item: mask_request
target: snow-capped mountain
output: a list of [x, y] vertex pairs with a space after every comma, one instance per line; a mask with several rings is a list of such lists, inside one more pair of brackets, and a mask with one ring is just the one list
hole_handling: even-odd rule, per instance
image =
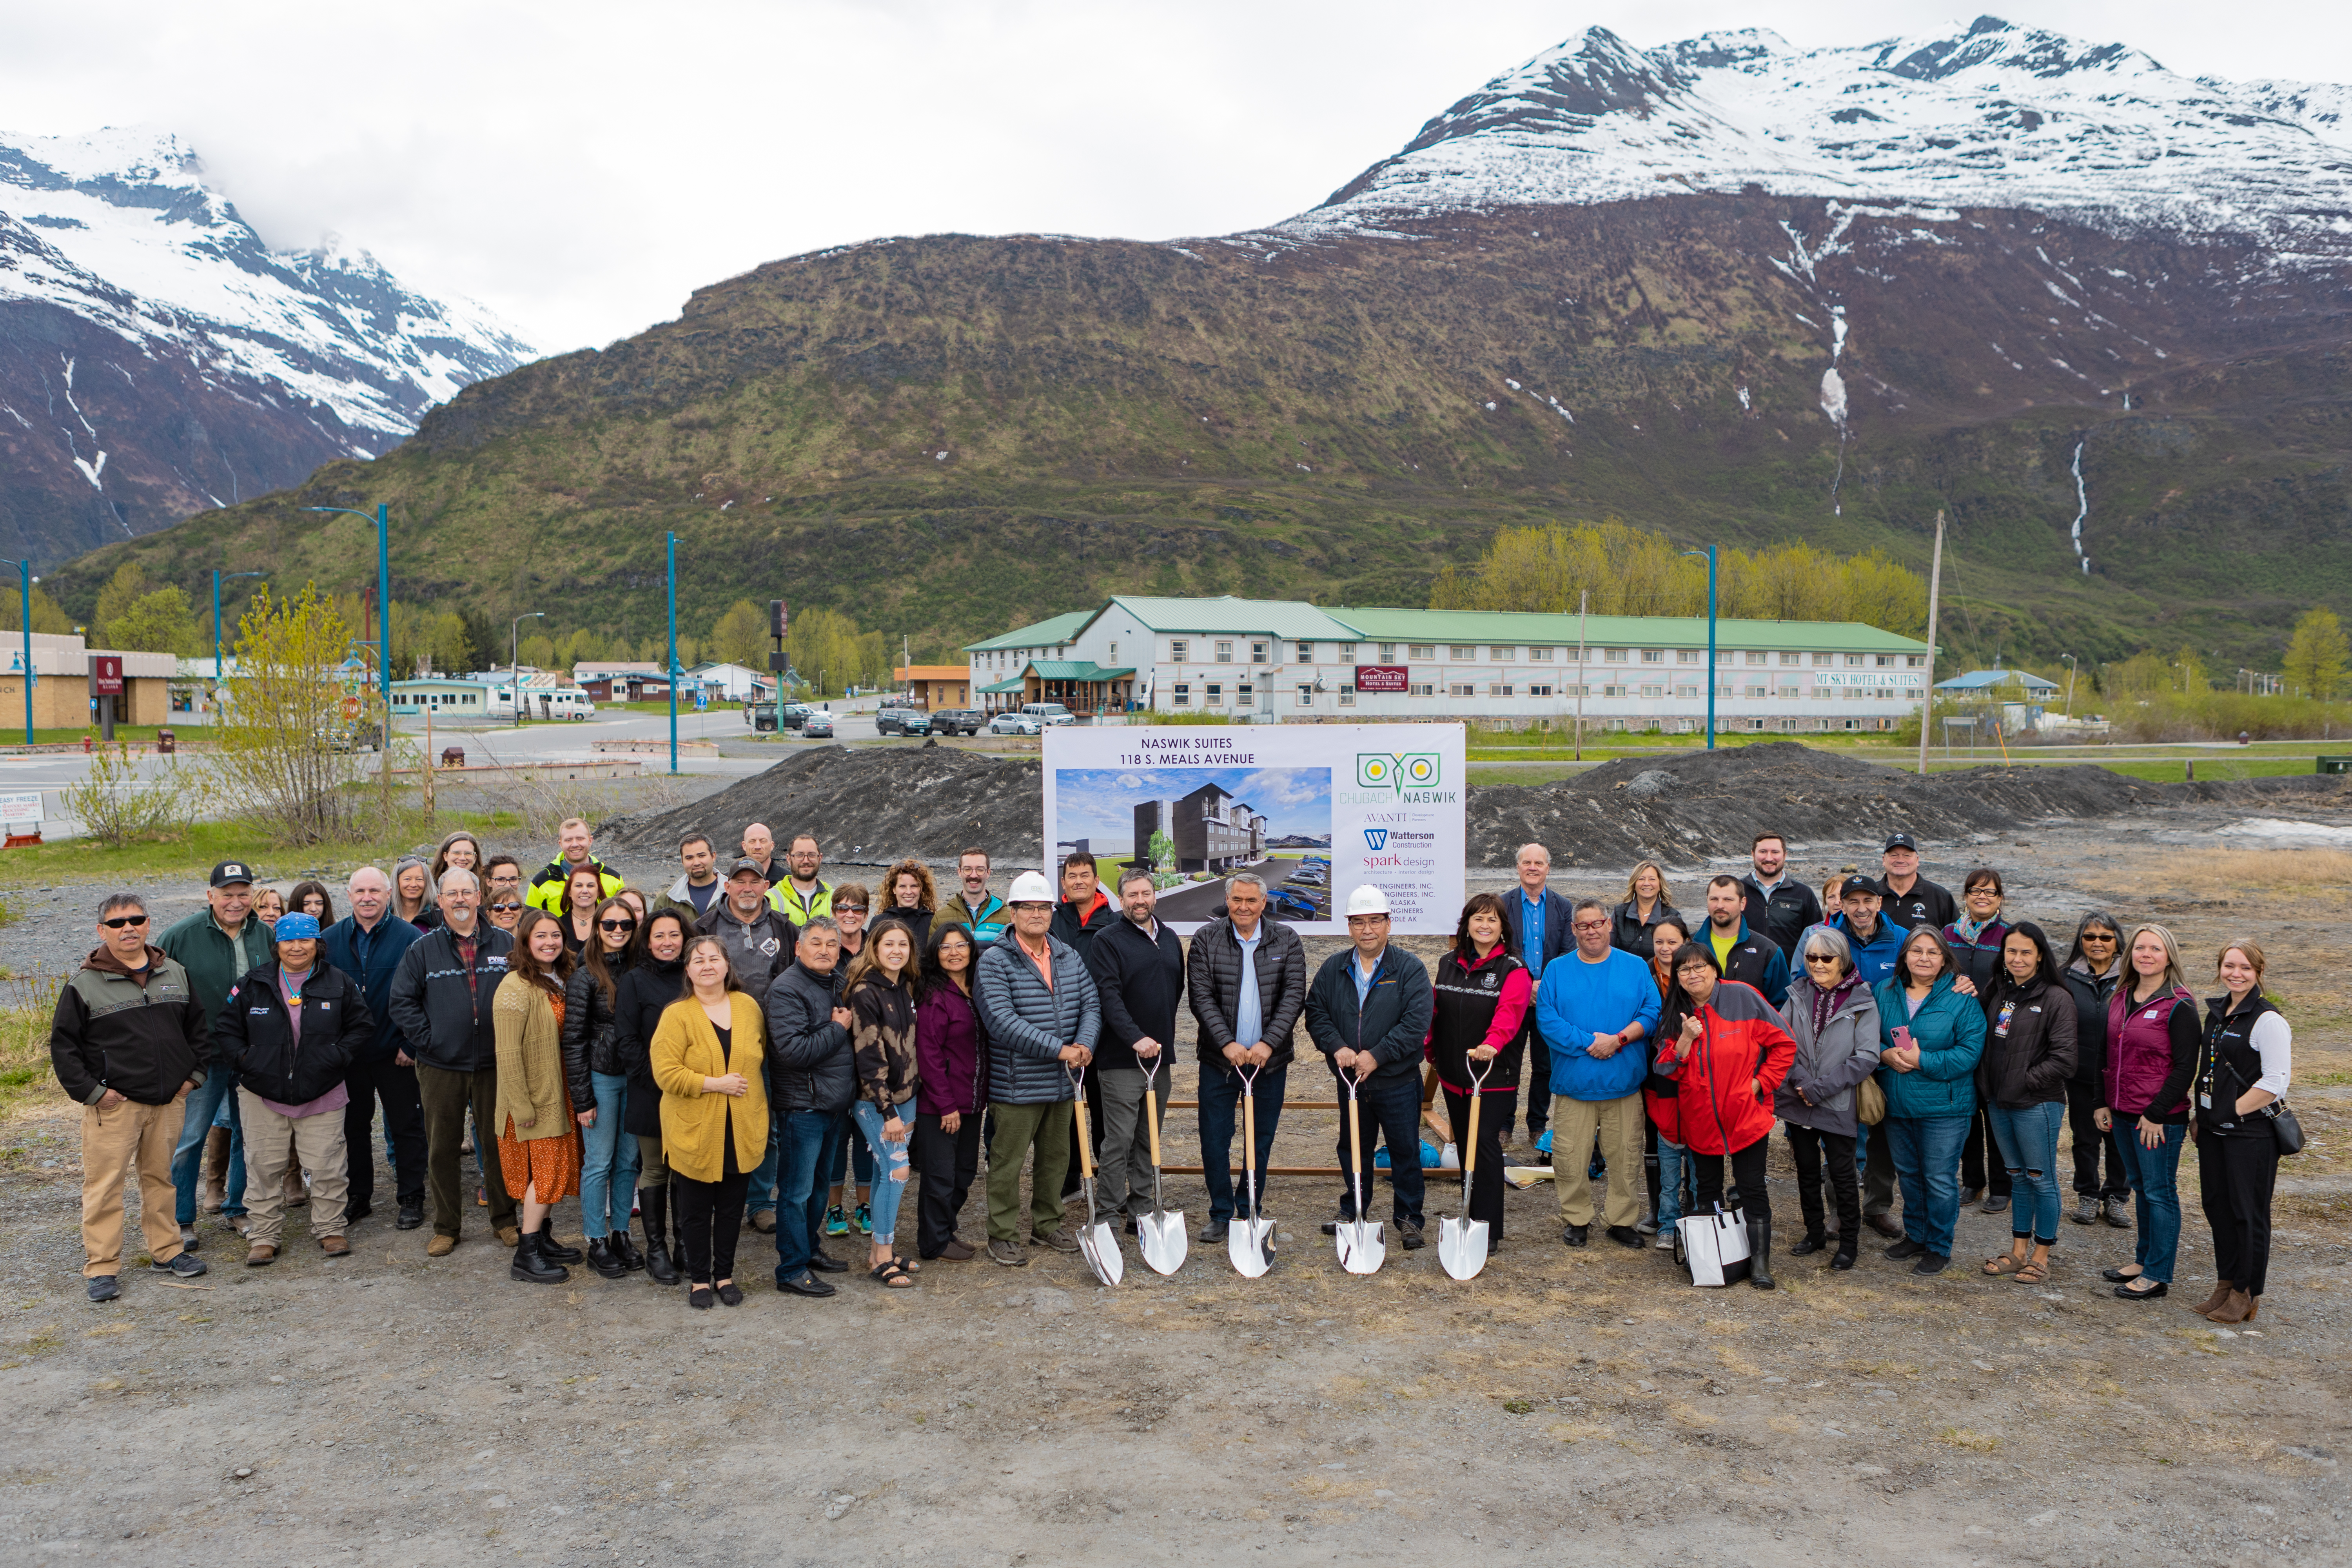
[[423, 413], [466, 385], [537, 357], [519, 331], [477, 304], [411, 290], [366, 252], [331, 241], [310, 251], [272, 251], [224, 195], [207, 185], [196, 154], [172, 134], [110, 130], [60, 139], [0, 136], [0, 444], [13, 471], [0, 492], [0, 514], [18, 536], [0, 547], [47, 562], [297, 481], [331, 458], [374, 457], [405, 437]]
[[1297, 235], [1374, 231], [1399, 220], [1525, 205], [1599, 204], [1701, 191], [2044, 211], [2110, 231], [2253, 237], [2285, 261], [2306, 249], [2340, 257], [2352, 235], [2352, 87], [2184, 77], [2122, 44], [2093, 44], [1985, 16], [1945, 37], [1894, 38], [1855, 47], [1798, 48], [1768, 30], [1719, 33], [1643, 51], [1599, 26], [1527, 61], [1432, 119], [1408, 145], [1279, 230]]

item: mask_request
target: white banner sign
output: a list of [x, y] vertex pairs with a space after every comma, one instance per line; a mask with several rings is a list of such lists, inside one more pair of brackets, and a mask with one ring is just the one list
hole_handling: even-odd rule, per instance
[[1160, 885], [1159, 914], [1188, 936], [1224, 903], [1224, 879], [1246, 868], [1266, 881], [1270, 914], [1305, 934], [1344, 934], [1346, 898], [1359, 885], [1378, 885], [1388, 897], [1397, 934], [1453, 934], [1464, 898], [1465, 740], [1460, 724], [1049, 727], [1044, 736], [1044, 841], [1054, 868], [1075, 851], [1093, 855], [1103, 884], [1115, 889], [1120, 871], [1134, 864], [1151, 869]]
[[24, 826], [38, 828], [43, 820], [43, 798], [41, 793], [36, 792], [0, 794], [0, 825], [13, 829]]

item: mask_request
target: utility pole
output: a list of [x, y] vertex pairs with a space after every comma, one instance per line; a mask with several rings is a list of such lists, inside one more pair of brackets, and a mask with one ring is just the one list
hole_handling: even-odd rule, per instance
[[32, 640], [30, 587], [36, 580], [31, 576], [29, 558], [18, 561], [20, 578], [20, 606], [25, 701], [26, 743], [29, 748], [37, 743], [35, 725], [34, 696], [35, 668]]
[[[213, 616], [215, 624], [215, 679], [216, 687], [223, 678], [222, 639], [223, 634], [222, 585], [225, 574], [215, 568], [212, 572]], [[261, 571], [226, 574], [228, 579], [266, 576]]]
[[1575, 733], [1575, 760], [1581, 761], [1581, 730], [1584, 715], [1587, 611], [1589, 601], [1589, 590], [1580, 590], [1579, 631], [1579, 673]]
[[679, 673], [677, 662], [676, 592], [677, 583], [676, 552], [677, 536], [673, 531], [666, 534], [667, 584], [668, 715], [670, 774], [675, 777], [678, 772], [677, 705], [677, 686]]
[[2070, 665], [2070, 672], [2064, 712], [2066, 718], [2071, 721], [2071, 704], [2074, 690], [2075, 678], [2078, 672], [2078, 666], [2075, 657], [2069, 653], [2061, 655]]
[[1932, 713], [1941, 553], [1945, 529], [1945, 511], [1939, 508], [1936, 520], [1936, 531], [1931, 564], [1930, 597], [1927, 640], [1927, 649], [1921, 712], [1921, 727], [1917, 770], [1921, 776], [1926, 776], [1929, 730]]
[[1716, 749], [1717, 673], [1717, 546], [1710, 545], [1703, 551], [1684, 551], [1685, 556], [1705, 556], [1708, 571], [1707, 599], [1707, 671], [1706, 728], [1706, 749]]

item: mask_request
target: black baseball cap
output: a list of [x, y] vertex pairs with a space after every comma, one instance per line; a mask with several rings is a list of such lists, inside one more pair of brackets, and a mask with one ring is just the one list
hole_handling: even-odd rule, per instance
[[741, 857], [733, 861], [728, 872], [728, 879], [731, 880], [734, 876], [748, 872], [764, 880], [768, 879], [769, 867], [761, 860], [748, 857]]
[[1883, 890], [1878, 883], [1869, 878], [1858, 875], [1851, 875], [1844, 879], [1840, 889], [1840, 898], [1862, 894], [1876, 897], [1883, 897]]
[[1906, 831], [1897, 831], [1888, 835], [1882, 847], [1882, 853], [1897, 849], [1909, 849], [1916, 853], [1917, 847], [1912, 836]]
[[250, 886], [256, 879], [249, 867], [244, 863], [231, 860], [221, 862], [212, 868], [209, 879], [209, 887], [216, 889], [240, 884]]

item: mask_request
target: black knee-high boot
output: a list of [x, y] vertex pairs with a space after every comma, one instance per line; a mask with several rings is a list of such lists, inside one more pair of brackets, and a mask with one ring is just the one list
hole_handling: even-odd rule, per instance
[[639, 1188], [637, 1195], [640, 1216], [646, 1235], [646, 1269], [651, 1279], [658, 1285], [667, 1287], [677, 1285], [680, 1276], [666, 1238], [668, 1185]]

